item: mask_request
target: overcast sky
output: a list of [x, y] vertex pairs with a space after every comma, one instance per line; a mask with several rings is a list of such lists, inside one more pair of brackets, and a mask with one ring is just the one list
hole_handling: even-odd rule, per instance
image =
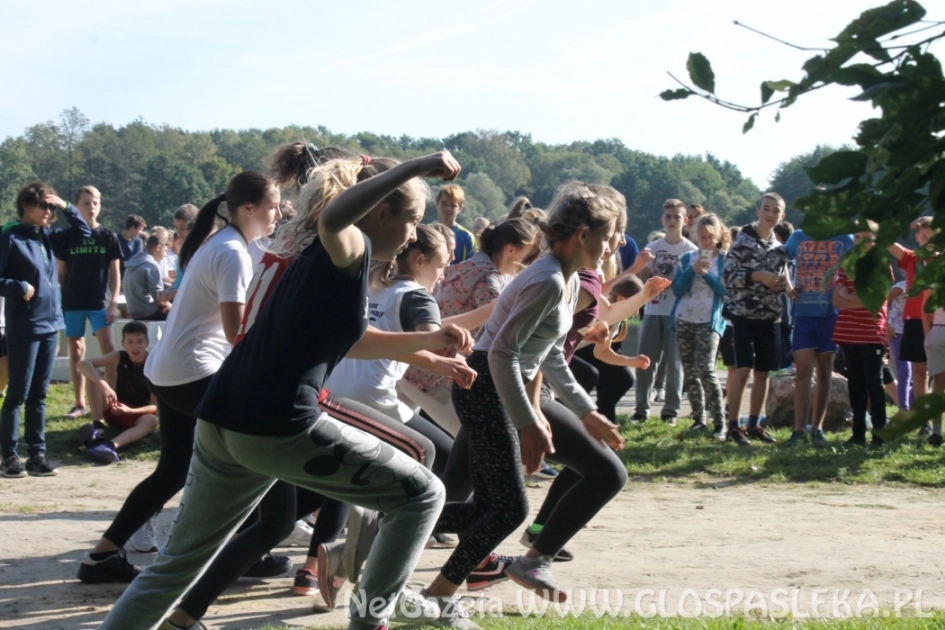
[[675, 86], [667, 71], [683, 78], [689, 51], [703, 52], [713, 63], [718, 95], [733, 101], [757, 104], [761, 80], [800, 79], [802, 62], [815, 53], [793, 50], [732, 25], [734, 19], [804, 46], [824, 46], [854, 17], [882, 0], [738, 0], [642, 2], [638, 0], [519, 0], [446, 2], [418, 0], [335, 2], [314, 1], [190, 0], [60, 2], [4, 0], [0, 3], [0, 138], [21, 134], [30, 124], [57, 119], [61, 111], [75, 105], [91, 120], [120, 126], [137, 118], [193, 130], [320, 124], [336, 132], [440, 137], [473, 129], [517, 130], [549, 144], [616, 137], [632, 148], [664, 155], [712, 153], [736, 164], [762, 187], [779, 163], [819, 145], [849, 142], [858, 122], [871, 114], [869, 105], [847, 101], [857, 90], [833, 88], [809, 95], [784, 112], [777, 125], [767, 113], [746, 136], [740, 132], [746, 117], [695, 99], [666, 103], [656, 95]]

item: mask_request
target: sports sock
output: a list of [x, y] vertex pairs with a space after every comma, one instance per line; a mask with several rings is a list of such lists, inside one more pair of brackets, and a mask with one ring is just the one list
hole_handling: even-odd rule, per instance
[[748, 426], [749, 428], [753, 428], [757, 427], [759, 417], [756, 415], [749, 415], [748, 422]]

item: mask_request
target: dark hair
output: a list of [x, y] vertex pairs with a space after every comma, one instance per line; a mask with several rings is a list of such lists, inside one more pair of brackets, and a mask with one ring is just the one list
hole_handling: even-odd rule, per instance
[[509, 207], [509, 212], [506, 218], [508, 220], [522, 217], [524, 215], [525, 211], [533, 207], [529, 199], [525, 196], [519, 196], [512, 201]]
[[231, 216], [235, 215], [240, 206], [248, 203], [253, 204], [259, 203], [274, 185], [271, 179], [256, 171], [244, 171], [231, 179], [224, 194], [218, 196], [201, 208], [196, 217], [193, 227], [181, 247], [179, 254], [180, 269], [184, 270], [198, 249], [211, 234], [218, 218], [227, 226], [229, 220], [218, 212], [221, 203], [225, 202]]
[[122, 341], [124, 341], [125, 337], [130, 334], [141, 334], [145, 336], [145, 338], [149, 338], [147, 325], [143, 322], [134, 320], [136, 321], [131, 321], [125, 324], [122, 329]]
[[789, 221], [783, 221], [775, 225], [773, 229], [776, 237], [783, 243], [787, 241], [787, 240], [795, 230], [794, 226]]
[[[392, 285], [391, 273], [398, 265], [405, 264], [412, 252], [419, 251], [425, 258], [431, 258], [440, 246], [449, 247], [446, 237], [436, 224], [432, 225], [421, 224], [416, 227], [416, 238], [408, 243], [404, 250], [397, 255], [394, 261], [388, 262], [383, 262], [372, 264], [370, 282], [372, 287], [378, 288]], [[399, 274], [404, 270], [398, 270]]]
[[39, 206], [44, 203], [45, 197], [51, 194], [55, 196], [56, 192], [52, 187], [45, 183], [37, 180], [26, 184], [18, 191], [16, 199], [16, 207], [18, 218], [23, 218], [26, 207], [33, 206]]
[[278, 147], [269, 158], [271, 177], [277, 185], [282, 186], [290, 184], [293, 189], [298, 190], [307, 183], [310, 170], [333, 159], [355, 159], [359, 155], [351, 150], [342, 147], [330, 146], [319, 149], [310, 143], [295, 142]]
[[615, 301], [619, 298], [627, 299], [636, 295], [642, 291], [644, 286], [642, 281], [636, 275], [628, 274], [620, 279], [612, 286], [609, 294], [611, 301]]
[[193, 204], [184, 204], [178, 207], [175, 211], [172, 218], [175, 220], [184, 220], [192, 222], [196, 219], [199, 209]]
[[148, 237], [145, 243], [145, 248], [149, 251], [160, 245], [168, 246], [168, 236], [162, 231], [155, 230]]
[[480, 250], [491, 257], [502, 250], [507, 244], [517, 247], [534, 242], [537, 230], [535, 223], [521, 218], [508, 219], [499, 225], [492, 224], [485, 228], [479, 238]]
[[132, 214], [127, 217], [125, 223], [125, 229], [130, 229], [136, 227], [144, 228], [147, 227], [147, 223], [142, 217], [138, 215]]

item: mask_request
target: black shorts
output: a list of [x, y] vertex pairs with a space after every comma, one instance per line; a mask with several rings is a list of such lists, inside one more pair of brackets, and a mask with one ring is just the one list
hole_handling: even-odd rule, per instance
[[770, 321], [748, 319], [741, 317], [732, 317], [735, 364], [735, 368], [750, 368], [760, 372], [768, 372], [781, 369], [783, 361], [780, 348], [780, 342], [781, 332], [779, 323]]
[[903, 330], [901, 343], [899, 360], [917, 363], [927, 363], [927, 357], [924, 346], [925, 334], [922, 320], [918, 319], [908, 319], [903, 321]]
[[719, 350], [723, 363], [727, 367], [735, 367], [735, 353], [733, 343], [733, 326], [727, 323], [719, 344]]

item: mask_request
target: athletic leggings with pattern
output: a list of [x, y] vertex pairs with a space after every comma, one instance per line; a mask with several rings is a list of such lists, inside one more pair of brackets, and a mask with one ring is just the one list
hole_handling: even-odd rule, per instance
[[716, 370], [716, 358], [720, 337], [711, 327], [710, 323], [692, 323], [677, 319], [675, 323], [680, 358], [684, 372], [684, 385], [692, 410], [692, 419], [705, 422], [706, 418], [706, 406], [714, 424], [723, 426], [725, 417], [722, 401], [723, 394]]
[[528, 504], [520, 463], [521, 458], [518, 434], [506, 413], [494, 385], [485, 352], [475, 351], [467, 360], [468, 365], [478, 372], [478, 377], [469, 391], [454, 385], [453, 402], [458, 416], [468, 435], [470, 459], [473, 484], [473, 500], [468, 503], [448, 503], [443, 510], [434, 531], [438, 533], [460, 533], [460, 542], [442, 569], [443, 576], [452, 584], [461, 585], [475, 567], [524, 522], [528, 514]]

